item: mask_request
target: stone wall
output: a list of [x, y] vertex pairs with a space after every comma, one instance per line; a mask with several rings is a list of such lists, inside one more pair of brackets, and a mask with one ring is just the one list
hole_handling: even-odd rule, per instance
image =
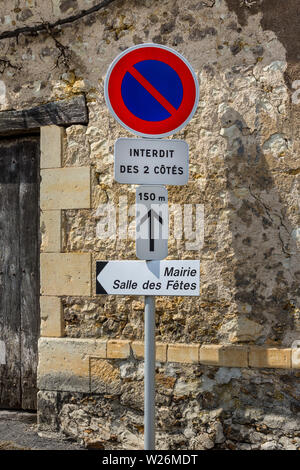
[[[49, 126], [41, 129], [41, 335], [39, 377], [39, 412], [41, 428], [53, 425], [78, 439], [99, 441], [101, 446], [140, 446], [142, 437], [142, 363], [130, 352], [133, 344], [143, 340], [143, 298], [137, 297], [95, 296], [95, 260], [135, 259], [135, 242], [128, 237], [99, 238], [97, 228], [101, 219], [100, 204], [134, 204], [134, 186], [116, 184], [113, 178], [113, 144], [118, 137], [130, 136], [110, 115], [104, 101], [103, 86], [106, 70], [118, 53], [135, 44], [153, 42], [169, 45], [184, 55], [193, 66], [200, 83], [200, 102], [194, 118], [175, 138], [187, 140], [190, 148], [190, 177], [188, 186], [168, 188], [170, 204], [178, 204], [174, 218], [184, 214], [183, 204], [204, 207], [204, 237], [195, 251], [186, 232], [181, 239], [175, 239], [172, 218], [169, 259], [201, 259], [201, 293], [198, 299], [186, 297], [158, 297], [156, 304], [156, 339], [165, 346], [166, 356], [157, 367], [159, 417], [170, 407], [172, 419], [159, 422], [158, 446], [162, 448], [236, 448], [277, 448], [299, 447], [299, 437], [289, 413], [299, 420], [299, 408], [297, 404], [298, 360], [291, 349], [293, 342], [300, 339], [300, 317], [299, 116], [299, 60], [295, 50], [299, 35], [298, 25], [299, 6], [296, 0], [281, 1], [189, 0], [183, 3], [176, 0], [115, 0], [95, 13], [57, 28], [44, 29], [37, 34], [20, 34], [16, 37], [0, 38], [0, 110], [22, 109], [84, 93], [89, 111], [89, 124], [63, 128]], [[22, 0], [4, 3], [0, 16], [2, 32], [39, 24], [43, 18], [52, 23], [95, 5], [95, 0], [55, 0], [49, 1]], [[91, 386], [90, 369], [114, 375], [116, 384], [113, 392], [100, 385]], [[242, 349], [233, 349], [232, 362], [221, 363], [220, 345], [246, 349], [245, 363], [235, 362]], [[75, 348], [78, 364], [67, 378], [64, 373], [69, 345]], [[219, 359], [212, 363], [202, 363], [197, 350], [216, 345], [210, 351]], [[107, 341], [117, 352], [108, 358], [99, 353], [100, 343]], [[118, 355], [119, 339], [127, 342], [129, 354], [122, 360]], [[182, 346], [178, 363], [166, 354], [176, 351], [179, 342]], [[186, 366], [187, 358], [196, 351], [197, 361]], [[133, 214], [127, 214], [131, 232], [133, 227]], [[50, 357], [45, 345], [52, 345]], [[266, 424], [264, 416], [272, 416]]]
[[[232, 367], [215, 367], [209, 364], [218, 363], [216, 356], [208, 358], [208, 351], [204, 349], [203, 366], [188, 358], [187, 351], [182, 351], [182, 356], [175, 358], [171, 349], [170, 362], [164, 362], [160, 356], [156, 369], [156, 445], [159, 450], [191, 449], [195, 450], [212, 449], [273, 450], [277, 449], [295, 450], [300, 448], [299, 416], [299, 372], [286, 370], [286, 356], [281, 370]], [[57, 383], [53, 383], [53, 377], [40, 376], [43, 381], [42, 390], [38, 393], [40, 430], [53, 432], [60, 431], [72, 438], [77, 439], [88, 448], [107, 449], [143, 449], [143, 363], [138, 358], [135, 344], [129, 357], [129, 346], [126, 340], [112, 360], [109, 350], [107, 358], [94, 349], [94, 356], [90, 356], [89, 370], [90, 380], [68, 381], [70, 377], [61, 372], [56, 374]], [[74, 348], [79, 350], [78, 340], [68, 340], [67, 350], [72, 351], [73, 362], [67, 353], [65, 368], [69, 365], [71, 370], [77, 358]], [[233, 364], [240, 365], [242, 353], [227, 350], [227, 358]], [[51, 356], [50, 351], [53, 346], [50, 341], [42, 346], [43, 357]], [[91, 344], [80, 349], [85, 352], [96, 346]], [[116, 345], [111, 339], [114, 350]], [[189, 363], [182, 364], [182, 359]]]

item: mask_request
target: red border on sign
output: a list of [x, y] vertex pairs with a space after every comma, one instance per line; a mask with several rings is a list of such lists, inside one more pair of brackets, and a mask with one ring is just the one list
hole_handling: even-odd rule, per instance
[[[143, 47], [130, 51], [119, 59], [114, 66], [110, 74], [108, 84], [108, 97], [112, 108], [117, 117], [128, 127], [137, 132], [147, 134], [154, 135], [170, 133], [181, 126], [189, 117], [195, 105], [196, 93], [196, 87], [194, 78], [189, 68], [181, 58], [168, 50], [149, 46], [151, 47]], [[176, 113], [164, 120], [155, 122], [150, 122], [136, 117], [126, 106], [123, 100], [121, 92], [121, 86], [125, 74], [132, 66], [143, 60], [159, 60], [171, 66], [176, 72], [180, 78], [183, 88], [183, 96], [182, 101]]]

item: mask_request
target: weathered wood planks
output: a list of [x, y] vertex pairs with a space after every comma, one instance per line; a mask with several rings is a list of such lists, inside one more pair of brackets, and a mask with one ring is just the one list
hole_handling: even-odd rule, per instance
[[32, 136], [15, 139], [0, 139], [0, 340], [4, 342], [6, 351], [6, 363], [0, 366], [0, 407], [6, 408], [36, 409], [36, 391], [37, 345], [39, 330], [39, 203], [39, 137]]
[[20, 301], [21, 323], [21, 381], [22, 409], [36, 409], [36, 398], [37, 394], [36, 381], [36, 376], [38, 352], [37, 347], [39, 332], [39, 241], [38, 232], [39, 234], [39, 214], [38, 210], [39, 204], [39, 138], [34, 137], [19, 139], [18, 151], [20, 170], [19, 213], [20, 229]]
[[74, 98], [52, 102], [28, 109], [19, 111], [15, 111], [13, 110], [0, 112], [0, 134], [5, 134], [20, 130], [29, 129], [36, 129], [42, 126], [53, 125], [53, 124], [65, 126], [75, 124], [88, 124], [88, 112], [84, 95], [79, 95]]
[[0, 408], [21, 408], [21, 367], [20, 330], [21, 326], [20, 309], [20, 278], [19, 261], [20, 257], [19, 246], [19, 164], [14, 143], [5, 140], [0, 147], [0, 340], [4, 342], [6, 360], [4, 364], [0, 365]]

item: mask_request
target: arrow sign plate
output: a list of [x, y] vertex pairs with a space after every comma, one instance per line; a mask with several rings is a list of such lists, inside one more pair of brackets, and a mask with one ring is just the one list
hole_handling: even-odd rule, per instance
[[146, 260], [151, 260], [164, 259], [168, 254], [168, 194], [167, 189], [163, 186], [151, 185], [143, 186], [136, 189], [136, 255], [139, 259]]
[[131, 260], [129, 261], [97, 261], [96, 266], [96, 294], [137, 295], [155, 295], [178, 296], [198, 296], [200, 288], [200, 260], [171, 260], [137, 261]]

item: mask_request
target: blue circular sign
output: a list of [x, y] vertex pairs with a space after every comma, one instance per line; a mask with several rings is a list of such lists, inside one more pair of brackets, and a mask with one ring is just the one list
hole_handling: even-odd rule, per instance
[[[171, 113], [167, 110], [165, 106], [156, 99], [151, 92], [152, 88], [148, 85], [147, 90], [130, 72], [126, 72], [121, 85], [121, 92], [123, 100], [128, 109], [136, 116], [141, 119], [152, 122], [161, 121], [170, 117]], [[135, 68], [152, 86], [160, 94], [177, 110], [182, 102], [183, 94], [183, 87], [179, 76], [174, 69], [164, 62], [156, 60], [144, 60], [135, 64]]]

